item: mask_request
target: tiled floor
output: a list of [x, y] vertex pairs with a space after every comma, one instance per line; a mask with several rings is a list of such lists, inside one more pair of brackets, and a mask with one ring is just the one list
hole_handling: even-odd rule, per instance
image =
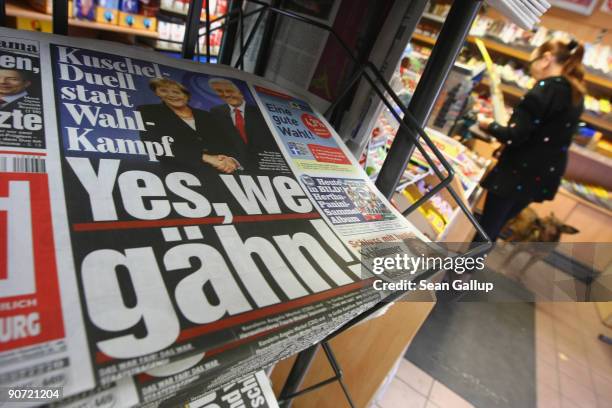
[[[538, 303], [536, 307], [536, 362], [537, 400], [538, 408], [612, 408], [612, 346], [603, 343], [596, 337], [601, 333], [612, 337], [612, 330], [603, 326], [593, 303]], [[468, 402], [407, 360], [402, 360], [396, 375], [392, 380], [386, 391], [371, 408], [452, 408], [473, 407]]]
[[386, 391], [371, 408], [445, 408], [449, 407], [456, 408], [469, 408], [473, 406], [455, 393], [404, 358], [401, 362], [396, 375], [389, 385]]
[[553, 407], [608, 408], [612, 407], [612, 347], [598, 340], [598, 334], [612, 335], [612, 330], [603, 326], [597, 312], [595, 305], [591, 303], [580, 303], [562, 302], [560, 303], [538, 303], [536, 309], [536, 364], [537, 372], [538, 408]]

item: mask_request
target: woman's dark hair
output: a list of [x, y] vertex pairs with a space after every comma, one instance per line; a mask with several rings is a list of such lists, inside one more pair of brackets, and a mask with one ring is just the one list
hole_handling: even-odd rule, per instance
[[572, 100], [574, 104], [579, 104], [586, 92], [586, 86], [584, 80], [585, 71], [582, 62], [584, 54], [584, 48], [580, 43], [575, 40], [567, 42], [559, 40], [550, 40], [539, 46], [535, 54], [540, 58], [545, 52], [550, 52], [558, 64], [562, 65], [562, 75], [567, 79], [571, 86], [572, 90]]

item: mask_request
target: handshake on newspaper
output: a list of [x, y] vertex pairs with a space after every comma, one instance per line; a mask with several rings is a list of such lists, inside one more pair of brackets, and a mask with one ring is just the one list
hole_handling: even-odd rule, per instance
[[235, 158], [224, 155], [216, 155], [202, 154], [202, 161], [210, 165], [220, 172], [230, 174], [238, 170], [243, 170], [242, 166]]

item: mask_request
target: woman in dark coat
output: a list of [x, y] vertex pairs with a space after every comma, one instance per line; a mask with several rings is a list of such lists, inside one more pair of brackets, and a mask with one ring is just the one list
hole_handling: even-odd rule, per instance
[[232, 147], [223, 142], [223, 134], [216, 119], [209, 112], [193, 108], [189, 105], [190, 93], [182, 84], [167, 78], [155, 78], [150, 81], [149, 86], [161, 100], [161, 104], [142, 105], [137, 108], [141, 113], [147, 129], [140, 133], [140, 140], [145, 141], [160, 141], [163, 135], [173, 137], [172, 148], [174, 158], [182, 164], [194, 168], [199, 168], [203, 166], [210, 166], [222, 173], [232, 173], [240, 167], [238, 161], [231, 157]]
[[[584, 70], [582, 65], [583, 47], [574, 40], [568, 43], [552, 39], [539, 47], [533, 53], [530, 62], [531, 74], [537, 82], [515, 108], [507, 126], [503, 126], [490, 119], [480, 119], [479, 126], [495, 137], [504, 147], [497, 164], [483, 180], [482, 185], [488, 191], [480, 224], [494, 243], [505, 223], [517, 215], [532, 202], [540, 202], [554, 198], [566, 167], [568, 151], [582, 111], [585, 88], [583, 80]], [[482, 240], [477, 236], [474, 240]]]

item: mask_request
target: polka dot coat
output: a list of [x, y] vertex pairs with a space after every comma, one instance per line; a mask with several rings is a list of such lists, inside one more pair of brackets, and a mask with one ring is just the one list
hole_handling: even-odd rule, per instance
[[571, 95], [571, 86], [565, 78], [558, 76], [539, 81], [515, 108], [507, 126], [502, 126], [494, 122], [488, 128], [489, 133], [496, 137], [505, 146], [496, 166], [488, 173], [481, 183], [484, 188], [500, 196], [539, 202], [552, 199], [557, 190], [566, 167], [569, 147], [583, 109], [583, 104], [573, 105]]

